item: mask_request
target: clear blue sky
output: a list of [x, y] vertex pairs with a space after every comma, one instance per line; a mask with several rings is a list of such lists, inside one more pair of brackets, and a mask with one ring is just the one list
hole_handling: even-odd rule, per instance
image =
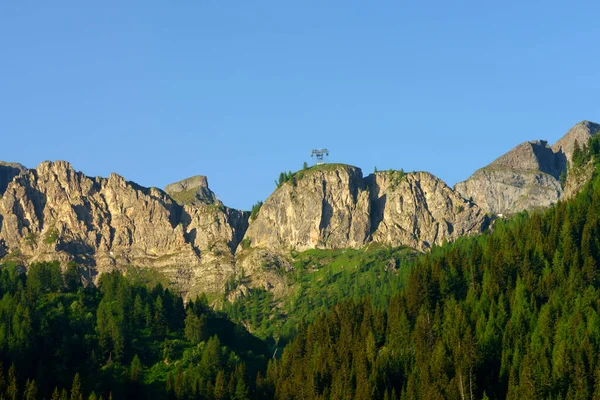
[[142, 185], [159, 187], [195, 174], [207, 175], [211, 187], [227, 205], [246, 209], [271, 193], [280, 170], [299, 170], [313, 147], [327, 147], [331, 152], [330, 161], [359, 165], [367, 175], [374, 169], [428, 170], [451, 184], [467, 178], [472, 172], [523, 141], [537, 139], [557, 140], [574, 124], [584, 119], [600, 121], [600, 23], [600, 2], [506, 1], [282, 1], [186, 0], [164, 1], [49, 1], [7, 0], [0, 2], [0, 160], [20, 162], [31, 168], [45, 160], [65, 159], [90, 176], [107, 176], [114, 171]]

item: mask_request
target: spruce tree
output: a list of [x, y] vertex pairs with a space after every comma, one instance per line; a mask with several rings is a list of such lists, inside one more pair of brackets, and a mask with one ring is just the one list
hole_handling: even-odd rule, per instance
[[70, 398], [70, 400], [83, 400], [83, 395], [81, 387], [81, 379], [79, 373], [76, 373], [74, 377], [71, 389]]
[[8, 398], [12, 400], [16, 400], [18, 397], [18, 386], [16, 374], [15, 370], [15, 366], [16, 365], [12, 364], [9, 370], [8, 375], [8, 381], [7, 394]]
[[214, 389], [214, 396], [216, 400], [225, 400], [227, 396], [227, 392], [225, 376], [223, 370], [219, 370], [216, 377]]
[[31, 380], [27, 379], [25, 386], [25, 389], [23, 395], [23, 400], [36, 400], [38, 395], [37, 384], [36, 386], [35, 380]]
[[142, 378], [143, 366], [140, 359], [138, 355], [136, 354], [133, 359], [131, 364], [130, 373], [130, 377], [131, 381], [136, 382], [141, 382]]

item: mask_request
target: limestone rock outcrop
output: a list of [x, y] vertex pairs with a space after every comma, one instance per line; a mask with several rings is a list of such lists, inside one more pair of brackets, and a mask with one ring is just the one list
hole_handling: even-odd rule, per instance
[[102, 273], [115, 270], [136, 274], [149, 270], [163, 278], [190, 298], [201, 292], [222, 293], [231, 277], [244, 282], [243, 287], [261, 287], [283, 297], [288, 289], [286, 277], [294, 268], [289, 259], [290, 250], [360, 248], [372, 242], [395, 246], [406, 246], [425, 251], [436, 245], [485, 230], [493, 218], [487, 213], [508, 213], [549, 206], [562, 198], [573, 195], [586, 183], [593, 171], [592, 165], [584, 166], [561, 182], [572, 158], [576, 140], [581, 147], [600, 130], [600, 125], [585, 121], [578, 124], [551, 147], [544, 141], [524, 142], [452, 188], [431, 174], [424, 172], [381, 171], [364, 177], [359, 168], [341, 164], [319, 165], [299, 171], [275, 190], [250, 222], [250, 213], [225, 207], [209, 188], [207, 178], [199, 175], [168, 185], [164, 190], [142, 187], [114, 173], [108, 178], [88, 177], [64, 161], [44, 162], [34, 169], [28, 169], [18, 164], [0, 163], [0, 259], [17, 260], [25, 265], [35, 261], [74, 261], [83, 266], [85, 278], [92, 280]]
[[539, 171], [552, 176], [558, 179], [561, 172], [566, 168], [566, 160], [562, 153], [555, 153], [548, 145], [547, 141], [539, 140], [522, 143], [512, 150], [493, 161], [488, 167], [492, 169], [514, 169], [535, 171]]
[[242, 243], [255, 248], [303, 251], [314, 248], [324, 248], [361, 247], [372, 241], [395, 246], [405, 245], [421, 250], [425, 250], [444, 241], [451, 241], [462, 235], [481, 232], [489, 222], [485, 213], [476, 205], [467, 201], [433, 175], [423, 172], [406, 174], [396, 171], [379, 172], [364, 178], [360, 169], [343, 165], [326, 165], [311, 168], [280, 187], [269, 197], [260, 210], [257, 217], [250, 225]]
[[375, 173], [364, 178], [359, 168], [338, 164], [316, 166], [296, 173], [291, 180], [283, 184], [265, 201], [256, 217], [251, 223], [236, 253], [236, 272], [243, 274], [249, 285], [271, 291], [277, 297], [284, 296], [288, 288], [285, 276], [294, 269], [289, 260], [290, 251], [302, 251], [310, 249], [359, 248], [373, 242], [395, 246], [406, 246], [425, 251], [435, 245], [454, 240], [459, 236], [479, 233], [486, 229], [490, 221], [484, 211], [476, 205], [466, 200], [433, 175], [423, 172], [405, 174], [399, 171], [387, 171]]
[[165, 192], [180, 204], [197, 205], [209, 204], [214, 204], [218, 202], [214, 193], [210, 189], [209, 190], [207, 176], [197, 175], [175, 183], [170, 184], [165, 187]]
[[[568, 172], [576, 142], [581, 146], [585, 145], [591, 137], [600, 131], [600, 125], [588, 121], [584, 121], [577, 124], [559, 140], [554, 145], [549, 146], [546, 141], [535, 141], [522, 143], [487, 166], [478, 170], [467, 180], [456, 184], [454, 188], [464, 197], [471, 200], [488, 212], [499, 214], [510, 214], [525, 210], [545, 208], [554, 204], [560, 199], [573, 194], [582, 185], [580, 177], [572, 176]], [[561, 175], [566, 176], [566, 181], [560, 182]]]
[[548, 207], [555, 203], [561, 198], [563, 191], [559, 180], [550, 175], [535, 170], [522, 170], [515, 168], [486, 168], [477, 171], [466, 181], [456, 184], [455, 189], [464, 197], [471, 200], [487, 211], [497, 214], [510, 214], [525, 210], [529, 210]]
[[144, 188], [114, 173], [108, 178], [91, 178], [75, 171], [68, 162], [43, 162], [35, 169], [27, 170], [14, 177], [7, 186], [0, 201], [0, 238], [7, 254], [27, 262], [47, 260], [75, 261], [86, 267], [91, 279], [96, 274], [117, 269], [126, 270], [131, 267], [151, 268], [165, 276], [185, 292], [194, 286], [209, 292], [221, 291], [226, 279], [234, 273], [233, 252], [247, 224], [247, 214], [228, 209], [222, 205], [180, 206], [161, 190], [154, 188]]
[[466, 200], [447, 186], [444, 182], [427, 172], [419, 172], [406, 174], [396, 171], [385, 171], [369, 175], [366, 180], [371, 196], [371, 221], [372, 241], [389, 244], [396, 246], [405, 245], [421, 250], [425, 250], [444, 241], [452, 241], [461, 236], [480, 232], [486, 228], [489, 222], [485, 212], [475, 204]]
[[14, 177], [19, 175], [27, 169], [23, 165], [16, 163], [12, 163], [4, 162], [0, 161], [0, 195], [5, 191], [8, 185], [13, 179]]
[[302, 177], [297, 176], [291, 181], [282, 184], [263, 204], [256, 219], [251, 223], [244, 238], [254, 247], [295, 249], [301, 251], [313, 248], [325, 248], [362, 247], [368, 239], [370, 222], [370, 207], [369, 194], [365, 187], [361, 170], [352, 166], [329, 164], [315, 167], [301, 172]]
[[600, 124], [588, 121], [582, 121], [574, 126], [560, 139], [556, 143], [552, 145], [552, 150], [556, 153], [561, 152], [565, 154], [566, 159], [569, 163], [572, 161], [572, 157], [576, 141], [580, 147], [588, 142], [590, 138], [600, 132]]

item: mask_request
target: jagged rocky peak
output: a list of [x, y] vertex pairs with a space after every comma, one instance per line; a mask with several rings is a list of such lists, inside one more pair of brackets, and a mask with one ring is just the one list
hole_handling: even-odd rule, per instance
[[494, 160], [487, 168], [503, 168], [525, 170], [541, 171], [558, 178], [565, 165], [564, 160], [556, 155], [545, 140], [537, 140], [523, 143], [517, 146], [507, 153]]
[[371, 233], [373, 241], [397, 246], [406, 245], [423, 251], [435, 244], [440, 244], [444, 241], [451, 241], [460, 236], [481, 232], [488, 226], [489, 222], [485, 212], [476, 205], [466, 200], [432, 174], [425, 172], [404, 173], [399, 171], [380, 171], [365, 178], [370, 193], [371, 205]]
[[363, 179], [362, 172], [359, 168], [343, 165], [322, 165], [296, 174], [295, 178], [279, 187], [263, 205], [255, 221], [250, 224], [243, 243], [253, 247], [303, 250], [315, 248], [331, 248], [360, 247], [372, 241], [396, 246], [404, 245], [423, 250], [446, 240], [450, 241], [461, 235], [481, 232], [487, 225], [488, 221], [485, 212], [456, 193], [443, 182], [429, 173], [422, 172], [405, 174], [399, 171], [385, 171], [372, 174]]
[[209, 189], [207, 177], [200, 175], [196, 175], [174, 183], [170, 184], [165, 187], [165, 191], [176, 201], [180, 204], [189, 204], [193, 205], [206, 204], [213, 204], [218, 201], [214, 193]]
[[184, 246], [183, 232], [170, 238], [162, 236], [174, 231], [177, 224], [176, 214], [172, 212], [174, 205], [168, 197], [158, 190], [150, 190], [125, 181], [122, 177], [112, 173], [109, 179], [88, 177], [80, 172], [76, 172], [68, 161], [42, 162], [36, 169], [30, 170], [9, 184], [0, 204], [0, 213], [4, 218], [0, 234], [11, 249], [19, 249], [21, 254], [29, 260], [58, 258], [63, 259], [74, 259], [90, 265], [107, 266], [116, 265], [118, 259], [128, 260], [154, 253], [168, 253], [174, 247]]
[[600, 124], [585, 120], [574, 126], [560, 139], [552, 146], [552, 150], [557, 153], [562, 151], [565, 155], [568, 162], [571, 162], [573, 153], [576, 141], [580, 147], [587, 143], [592, 136], [600, 132]]
[[16, 163], [6, 162], [0, 161], [0, 195], [3, 195], [9, 183], [17, 176], [26, 171], [26, 169], [23, 165]]
[[233, 250], [241, 239], [247, 225], [247, 214], [226, 208], [220, 204], [195, 206], [191, 205], [179, 206], [160, 189], [146, 188], [129, 181], [114, 173], [108, 178], [91, 178], [75, 170], [67, 161], [42, 162], [36, 169], [25, 170], [8, 184], [0, 202], [0, 257], [16, 257], [25, 264], [35, 261], [58, 260], [65, 262], [73, 260], [85, 266], [92, 275], [119, 269], [148, 268], [165, 277], [183, 291], [220, 292], [228, 278], [234, 274]]
[[[563, 137], [550, 147], [546, 141], [534, 141], [522, 143], [487, 166], [478, 170], [468, 180], [455, 184], [455, 190], [467, 199], [471, 199], [481, 207], [487, 211], [500, 214], [510, 214], [524, 210], [543, 208], [550, 206], [565, 196], [564, 187], [573, 187], [571, 175], [567, 173], [576, 140], [581, 147], [588, 142], [590, 138], [600, 130], [600, 125], [586, 120], [577, 124], [566, 133]], [[561, 183], [561, 177], [567, 175], [567, 180]], [[571, 189], [569, 193], [575, 192]]]
[[497, 214], [512, 214], [524, 210], [529, 210], [548, 207], [556, 203], [563, 193], [561, 184], [555, 177], [539, 171], [529, 170], [482, 168], [474, 173], [468, 180], [456, 184], [454, 189], [465, 198], [471, 200], [486, 211]]

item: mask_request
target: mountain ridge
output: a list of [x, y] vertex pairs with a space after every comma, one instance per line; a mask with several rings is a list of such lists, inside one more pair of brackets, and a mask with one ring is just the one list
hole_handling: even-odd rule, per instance
[[[548, 207], [565, 197], [564, 186], [574, 186], [569, 180], [573, 154], [577, 142], [579, 147], [583, 147], [589, 140], [593, 136], [600, 132], [600, 125], [589, 121], [585, 120], [576, 124], [562, 137], [551, 146], [544, 140], [537, 140], [524, 142], [516, 146], [508, 152], [500, 156], [486, 166], [479, 169], [467, 179], [454, 185], [454, 189], [464, 197], [472, 200], [489, 212], [497, 214], [511, 214], [524, 210], [529, 210]], [[573, 193], [569, 190], [567, 196]]]
[[277, 268], [290, 269], [294, 267], [286, 260], [290, 252], [317, 249], [360, 248], [372, 242], [390, 246], [406, 246], [422, 251], [462, 236], [483, 232], [498, 214], [547, 207], [576, 192], [588, 179], [585, 166], [580, 173], [569, 173], [564, 187], [560, 176], [569, 170], [577, 138], [593, 137], [600, 129], [600, 125], [583, 120], [551, 147], [546, 141], [531, 141], [520, 144], [453, 188], [428, 172], [381, 171], [364, 176], [360, 168], [345, 164], [325, 164], [302, 169], [281, 182], [250, 221], [250, 213], [226, 207], [210, 189], [206, 176], [197, 175], [166, 186], [164, 191], [157, 188], [145, 188], [113, 172], [108, 178], [88, 177], [66, 161], [44, 162], [31, 170], [14, 163], [0, 163], [0, 258], [10, 259], [26, 265], [31, 262], [58, 260], [64, 263], [73, 261], [84, 266], [88, 279], [96, 279], [99, 274], [116, 270], [126, 273], [129, 268], [146, 268], [164, 276], [181, 291], [191, 296], [200, 292], [221, 293], [227, 280], [247, 273], [253, 285], [276, 290], [286, 283], [278, 275]]

